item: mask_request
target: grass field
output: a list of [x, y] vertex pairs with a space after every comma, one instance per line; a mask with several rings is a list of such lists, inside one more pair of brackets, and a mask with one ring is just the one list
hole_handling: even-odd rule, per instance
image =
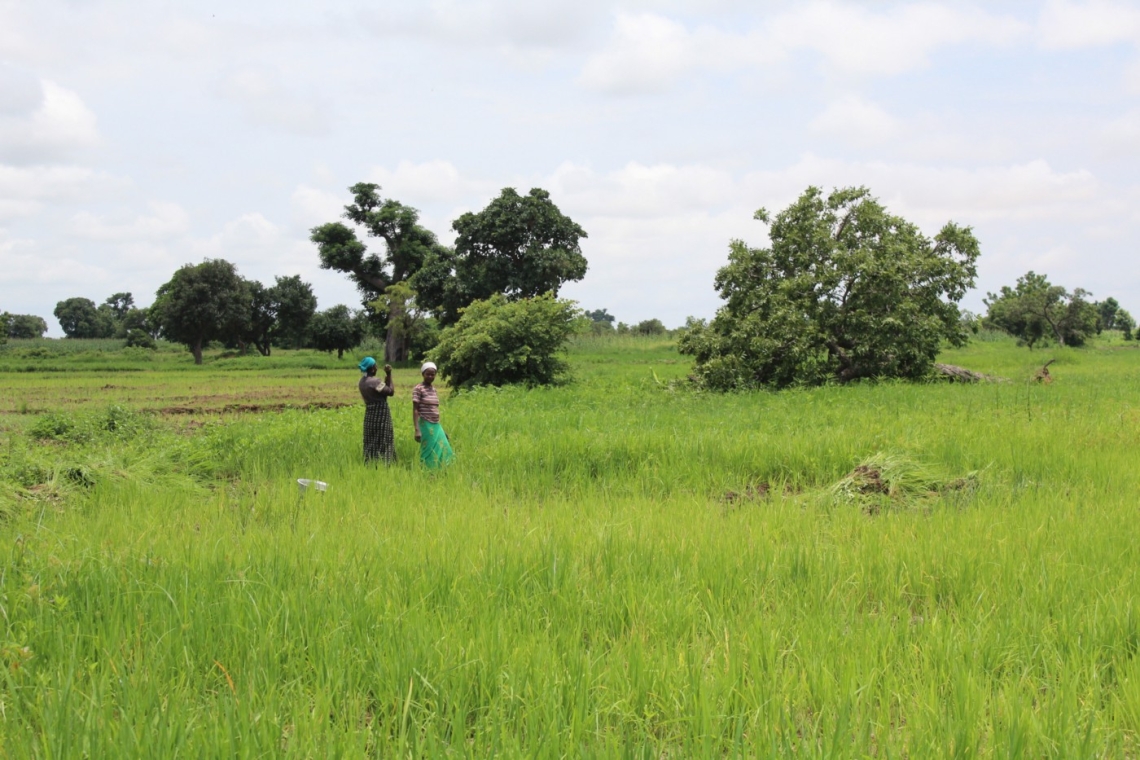
[[[397, 466], [376, 469], [362, 464], [353, 361], [297, 352], [269, 358], [216, 356], [198, 369], [174, 351], [147, 358], [119, 352], [0, 358], [0, 756], [290, 757], [505, 756], [1136, 757], [1140, 752], [1140, 545], [1137, 541], [1140, 423], [1140, 352], [1116, 341], [1085, 350], [1030, 352], [1006, 340], [979, 341], [942, 359], [1010, 380], [986, 385], [872, 383], [770, 394], [706, 395], [684, 389], [689, 365], [665, 340], [608, 339], [578, 342], [571, 353], [575, 382], [559, 388], [484, 390], [444, 399], [443, 418], [460, 459], [434, 477], [417, 467], [408, 406], [414, 369], [396, 373]], [[1028, 382], [1035, 368], [1055, 356], [1051, 386]], [[325, 479], [325, 494], [299, 494], [298, 477]]]

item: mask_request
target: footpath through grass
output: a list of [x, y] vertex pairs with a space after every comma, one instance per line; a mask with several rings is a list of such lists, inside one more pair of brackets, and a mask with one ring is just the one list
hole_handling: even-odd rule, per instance
[[[400, 463], [385, 470], [359, 463], [361, 409], [298, 410], [209, 420], [191, 432], [123, 407], [19, 418], [3, 443], [0, 539], [0, 753], [15, 756], [768, 756], [1135, 756], [1140, 750], [1140, 551], [1136, 543], [1140, 350], [1029, 352], [1005, 341], [980, 343], [943, 358], [1012, 382], [979, 386], [874, 384], [773, 394], [703, 395], [674, 388], [689, 366], [665, 342], [583, 341], [572, 354], [577, 383], [557, 389], [484, 391], [444, 399], [443, 415], [460, 460], [437, 477], [418, 469], [410, 428], [410, 378], [400, 378], [394, 407]], [[1027, 383], [1033, 369], [1054, 355], [1052, 386]], [[326, 494], [298, 494], [298, 476], [329, 482]]]

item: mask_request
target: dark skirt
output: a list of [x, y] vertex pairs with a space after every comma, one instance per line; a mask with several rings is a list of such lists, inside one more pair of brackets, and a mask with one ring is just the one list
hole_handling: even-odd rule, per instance
[[385, 463], [393, 463], [396, 458], [393, 426], [387, 399], [372, 403], [366, 405], [363, 432], [363, 442], [364, 458], [366, 462], [383, 459]]

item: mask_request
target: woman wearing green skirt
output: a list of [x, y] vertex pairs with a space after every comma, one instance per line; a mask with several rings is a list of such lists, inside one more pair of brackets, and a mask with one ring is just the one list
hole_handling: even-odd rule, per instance
[[420, 370], [424, 381], [415, 387], [412, 394], [415, 440], [421, 444], [420, 459], [430, 469], [435, 469], [452, 461], [455, 457], [449, 441], [440, 423], [438, 394], [433, 385], [437, 372], [436, 364], [427, 361]]

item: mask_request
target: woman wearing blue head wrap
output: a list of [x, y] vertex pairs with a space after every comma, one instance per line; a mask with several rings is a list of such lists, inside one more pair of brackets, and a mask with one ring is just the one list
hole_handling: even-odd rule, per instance
[[387, 398], [394, 395], [390, 365], [384, 365], [385, 377], [383, 383], [377, 376], [377, 364], [374, 358], [366, 357], [357, 365], [364, 375], [359, 382], [359, 389], [366, 405], [363, 433], [364, 458], [366, 462], [372, 462], [382, 458], [386, 464], [394, 463], [395, 459], [394, 432]]

